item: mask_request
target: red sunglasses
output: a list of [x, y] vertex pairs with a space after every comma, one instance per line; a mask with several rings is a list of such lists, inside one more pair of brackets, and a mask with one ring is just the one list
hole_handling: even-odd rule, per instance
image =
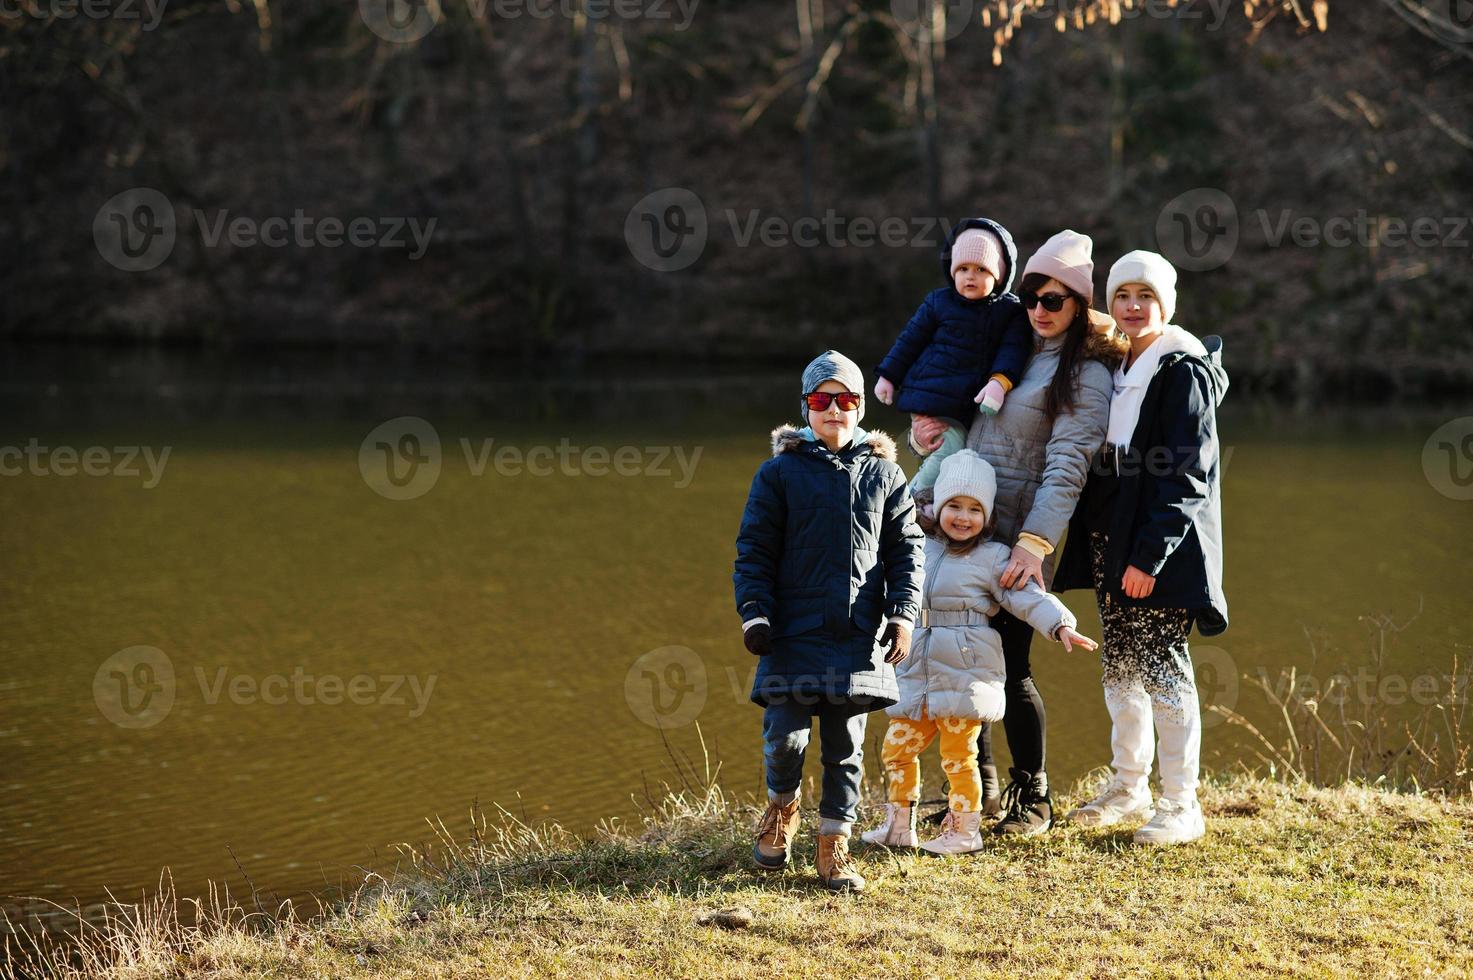
[[851, 392], [829, 392], [815, 391], [804, 396], [809, 410], [819, 412], [827, 411], [831, 403], [836, 401], [840, 409], [844, 411], [852, 411], [859, 407], [862, 395]]

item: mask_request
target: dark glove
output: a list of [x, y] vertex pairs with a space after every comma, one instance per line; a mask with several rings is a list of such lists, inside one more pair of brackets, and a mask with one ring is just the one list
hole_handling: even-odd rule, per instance
[[888, 622], [881, 636], [880, 645], [885, 651], [884, 659], [886, 663], [894, 665], [903, 662], [909, 655], [911, 642], [911, 630], [895, 622]]
[[758, 656], [765, 656], [771, 652], [771, 629], [768, 623], [756, 623], [744, 631], [743, 638], [744, 643], [749, 652]]

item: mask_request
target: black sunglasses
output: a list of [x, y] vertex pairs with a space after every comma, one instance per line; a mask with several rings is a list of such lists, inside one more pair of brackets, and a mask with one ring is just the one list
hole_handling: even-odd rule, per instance
[[1045, 310], [1052, 313], [1059, 312], [1070, 297], [1065, 293], [1052, 293], [1040, 294], [1024, 291], [1020, 297], [1025, 308], [1030, 311], [1041, 303]]

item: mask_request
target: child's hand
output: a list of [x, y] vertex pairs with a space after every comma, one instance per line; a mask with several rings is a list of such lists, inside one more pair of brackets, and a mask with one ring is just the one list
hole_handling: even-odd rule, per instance
[[1122, 580], [1122, 590], [1126, 596], [1135, 599], [1144, 599], [1151, 595], [1156, 581], [1155, 577], [1148, 574], [1134, 566], [1128, 566]]
[[947, 423], [937, 418], [918, 414], [913, 417], [912, 428], [912, 434], [915, 444], [926, 454], [932, 453], [941, 446], [948, 427]]
[[884, 658], [885, 662], [892, 665], [899, 664], [908, 657], [911, 641], [911, 630], [895, 622], [888, 622], [881, 636], [880, 644], [886, 651]]
[[768, 623], [755, 623], [744, 631], [743, 638], [744, 644], [750, 653], [759, 656], [767, 656], [771, 651], [771, 629]]
[[974, 398], [974, 402], [979, 403], [984, 414], [995, 415], [1000, 409], [1006, 396], [1006, 390], [1000, 382], [995, 379], [982, 388]]
[[1066, 651], [1071, 651], [1076, 644], [1086, 651], [1095, 651], [1099, 645], [1091, 639], [1079, 633], [1071, 627], [1065, 626], [1059, 629], [1058, 638], [1064, 646]]
[[881, 377], [877, 381], [874, 388], [874, 394], [879, 401], [886, 405], [892, 404], [895, 389], [893, 383], [885, 378]]

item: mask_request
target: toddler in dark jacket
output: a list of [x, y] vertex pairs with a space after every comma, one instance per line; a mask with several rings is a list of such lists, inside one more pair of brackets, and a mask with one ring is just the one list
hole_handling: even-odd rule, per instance
[[988, 414], [999, 412], [1007, 393], [1021, 377], [1032, 350], [1033, 339], [1028, 317], [1018, 297], [1009, 291], [1016, 270], [1017, 252], [1010, 234], [1002, 225], [982, 217], [961, 221], [950, 235], [941, 259], [949, 284], [928, 294], [876, 371], [879, 377], [874, 390], [877, 399], [914, 415], [943, 417], [949, 425], [940, 448], [928, 456], [910, 483], [914, 492], [933, 487], [943, 460], [965, 446], [967, 431], [978, 405]]

